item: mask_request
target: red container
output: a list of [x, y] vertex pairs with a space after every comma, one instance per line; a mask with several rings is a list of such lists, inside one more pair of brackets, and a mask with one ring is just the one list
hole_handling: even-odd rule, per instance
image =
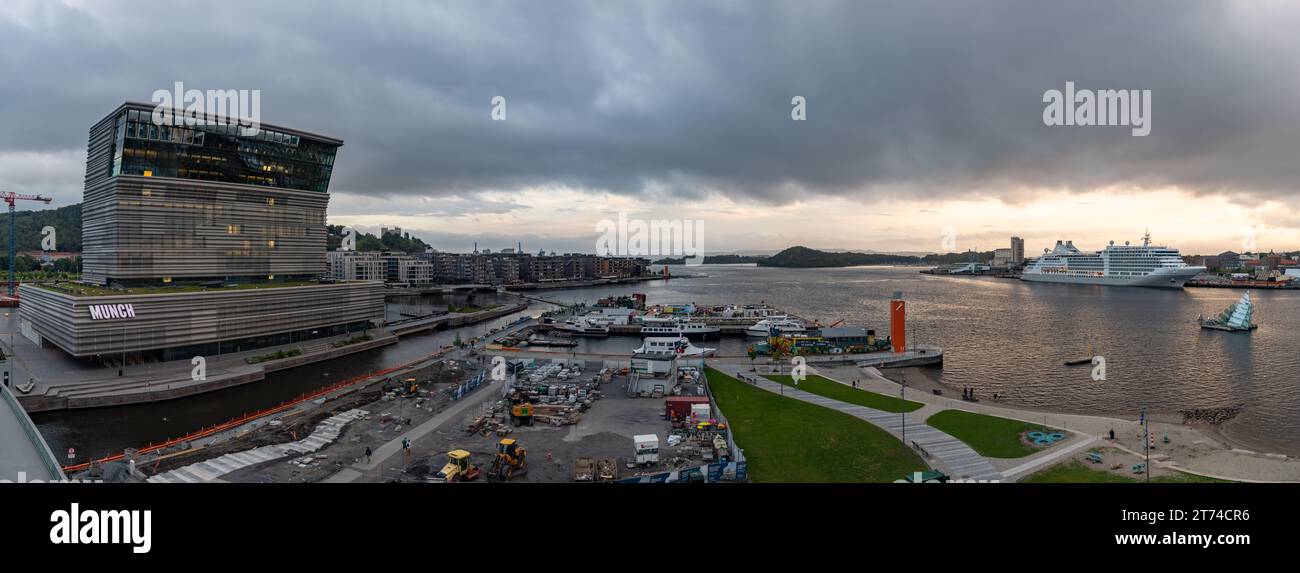
[[665, 398], [665, 413], [670, 419], [675, 416], [681, 418], [689, 417], [692, 404], [708, 404], [710, 399], [706, 396], [669, 396]]

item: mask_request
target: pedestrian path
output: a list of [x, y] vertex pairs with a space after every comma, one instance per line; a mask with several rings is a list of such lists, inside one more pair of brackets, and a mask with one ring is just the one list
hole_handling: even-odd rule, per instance
[[903, 440], [905, 444], [916, 450], [929, 461], [937, 462], [953, 479], [1001, 481], [1004, 477], [989, 461], [958, 439], [903, 414], [887, 412], [863, 406], [843, 402], [783, 385], [759, 375], [746, 373], [743, 368], [730, 368], [727, 373], [740, 379], [753, 382], [760, 388], [795, 399], [840, 411], [866, 421], [883, 429]]
[[310, 436], [300, 441], [265, 446], [228, 454], [152, 476], [147, 481], [154, 483], [197, 483], [214, 481], [222, 476], [256, 464], [286, 457], [314, 452], [337, 439], [347, 424], [369, 414], [366, 410], [353, 409], [329, 418], [317, 425]]
[[404, 454], [402, 444], [405, 439], [414, 442], [423, 439], [443, 425], [463, 415], [471, 408], [479, 407], [485, 400], [502, 397], [502, 388], [489, 377], [479, 388], [428, 420], [374, 449], [370, 462], [358, 461], [350, 466], [325, 479], [322, 483], [345, 483], [384, 477], [381, 473], [390, 460]]

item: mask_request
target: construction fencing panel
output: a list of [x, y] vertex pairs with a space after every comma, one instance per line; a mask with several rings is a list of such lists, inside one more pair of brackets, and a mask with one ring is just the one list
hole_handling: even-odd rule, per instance
[[747, 462], [738, 462], [715, 463], [666, 472], [617, 480], [617, 483], [714, 483], [732, 481], [747, 481]]
[[732, 427], [718, 406], [717, 400], [712, 391], [711, 385], [707, 382], [707, 374], [703, 379], [704, 383], [703, 385], [709, 398], [712, 416], [727, 427], [726, 436], [727, 446], [733, 460], [742, 464], [746, 461], [742, 450], [735, 441]]

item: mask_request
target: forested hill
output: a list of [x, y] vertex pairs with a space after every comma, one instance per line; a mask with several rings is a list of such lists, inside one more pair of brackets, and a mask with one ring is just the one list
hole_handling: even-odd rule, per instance
[[[49, 225], [56, 230], [56, 250], [64, 252], [81, 252], [82, 246], [81, 203], [58, 208], [29, 211], [20, 210], [16, 212], [17, 234], [18, 238], [17, 251], [41, 250], [42, 229]], [[9, 239], [9, 226], [7, 205], [0, 203], [0, 245], [4, 245], [6, 251]]]

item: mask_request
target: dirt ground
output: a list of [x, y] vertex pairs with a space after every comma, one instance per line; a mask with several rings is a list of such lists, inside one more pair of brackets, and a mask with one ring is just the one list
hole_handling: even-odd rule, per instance
[[[409, 395], [400, 381], [374, 383], [304, 411], [282, 416], [279, 424], [262, 426], [236, 439], [158, 463], [144, 466], [147, 475], [230, 453], [305, 438], [321, 420], [354, 408], [368, 411], [366, 416], [345, 426], [338, 440], [303, 458], [281, 458], [224, 475], [222, 481], [261, 483], [322, 481], [361, 459], [367, 446], [374, 450], [453, 405], [446, 390], [480, 372], [483, 362], [442, 360], [401, 379], [416, 378], [420, 391]], [[689, 448], [667, 446], [670, 424], [662, 418], [664, 399], [631, 398], [626, 395], [626, 377], [616, 376], [600, 385], [601, 398], [594, 400], [576, 424], [560, 426], [538, 425], [514, 427], [509, 435], [527, 449], [528, 470], [510, 481], [524, 483], [571, 482], [577, 457], [617, 459], [618, 479], [704, 464], [703, 457], [682, 453]], [[500, 437], [494, 432], [469, 434], [466, 430], [467, 423], [493, 406], [504, 404], [495, 388], [476, 390], [493, 394], [471, 394], [461, 400], [481, 401], [412, 443], [412, 455], [380, 471], [383, 481], [427, 482], [426, 476], [442, 468], [449, 450], [465, 449], [471, 452], [471, 460], [483, 470], [490, 468]], [[642, 468], [627, 468], [633, 453], [633, 435], [656, 434], [660, 439], [660, 463]], [[311, 458], [306, 468], [291, 462]]]
[[[279, 443], [305, 438], [319, 421], [355, 407], [369, 412], [367, 416], [346, 426], [339, 439], [312, 454], [313, 462], [306, 468], [290, 463], [294, 458], [274, 460], [239, 470], [221, 477], [224, 481], [265, 483], [276, 482], [312, 482], [321, 480], [358, 460], [367, 446], [375, 448], [401, 434], [411, 425], [417, 425], [431, 418], [451, 404], [447, 389], [478, 374], [481, 368], [477, 361], [466, 362], [446, 359], [401, 377], [401, 379], [415, 378], [419, 389], [415, 394], [407, 394], [403, 381], [377, 382], [347, 397], [326, 403], [302, 420], [262, 429], [267, 431], [267, 437], [254, 441], [240, 440], [231, 444], [231, 451], [239, 451], [271, 443]], [[386, 397], [390, 392], [396, 396]]]
[[[626, 379], [617, 376], [601, 385], [602, 398], [595, 400], [576, 424], [556, 427], [542, 424], [513, 428], [509, 436], [527, 449], [527, 472], [512, 479], [511, 483], [553, 483], [573, 481], [574, 465], [578, 457], [617, 459], [618, 479], [702, 464], [700, 457], [689, 459], [680, 456], [682, 448], [667, 446], [667, 437], [671, 431], [670, 423], [662, 418], [663, 399], [633, 398], [626, 396]], [[441, 468], [446, 460], [446, 452], [460, 448], [470, 452], [472, 461], [485, 471], [491, 466], [500, 437], [494, 433], [467, 434], [462, 423], [451, 421], [438, 428], [423, 440], [415, 444], [415, 453], [399, 479], [403, 481], [425, 481], [424, 476]], [[656, 434], [660, 439], [660, 464], [631, 469], [625, 465], [633, 456], [633, 435]], [[477, 482], [488, 483], [481, 477]]]

